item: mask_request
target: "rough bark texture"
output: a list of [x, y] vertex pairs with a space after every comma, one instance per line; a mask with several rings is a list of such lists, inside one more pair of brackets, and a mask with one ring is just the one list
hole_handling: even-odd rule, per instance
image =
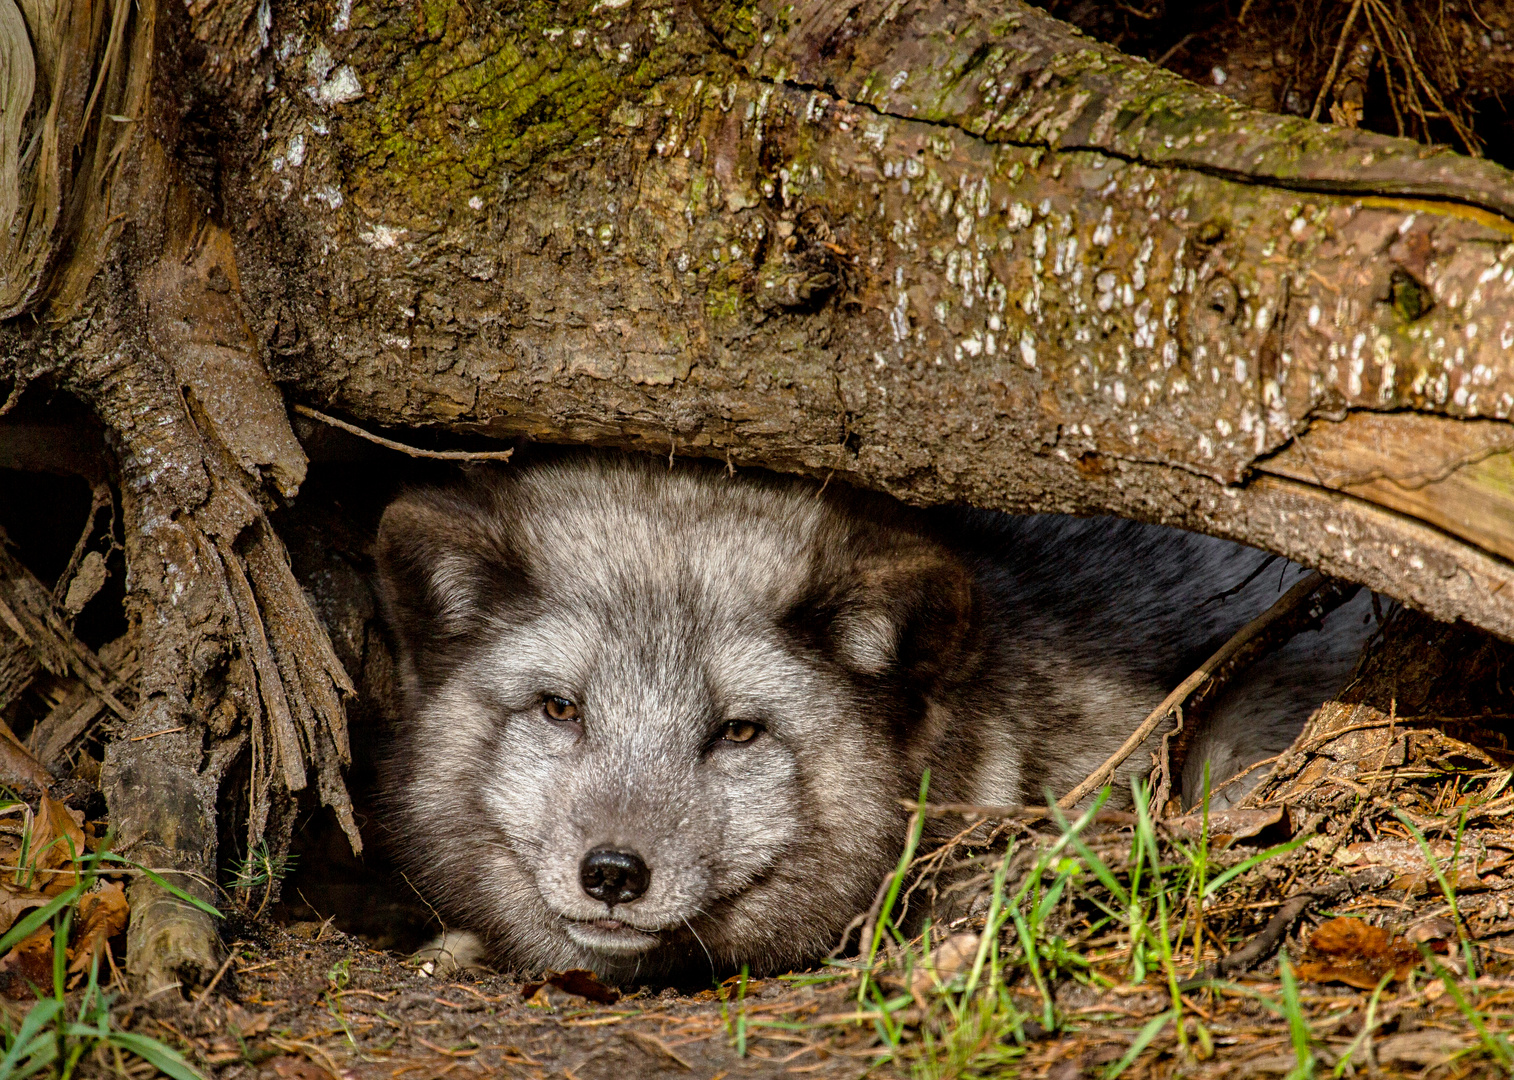
[[1024, 6], [884, 4], [717, 8], [607, 4], [472, 16], [462, 6], [356, 7], [275, 21], [267, 138], [243, 169], [232, 216], [245, 234], [243, 271], [282, 377], [307, 401], [371, 423], [637, 446], [838, 475], [917, 501], [1135, 515], [1241, 539], [1368, 584], [1433, 613], [1514, 635], [1509, 454], [1514, 381], [1504, 355], [1514, 340], [1514, 183], [1500, 168], [1417, 145], [1255, 113], [1095, 44]]
[[[366, 424], [647, 448], [842, 478], [917, 502], [1136, 516], [1236, 538], [1514, 639], [1514, 428], [1514, 178], [1492, 165], [1394, 140], [1255, 113], [1088, 40], [1018, 1], [702, 4], [617, 0], [477, 6], [458, 0], [354, 0], [291, 7], [248, 0], [58, 8], [0, 0], [2, 55], [33, 54], [0, 70], [0, 211], [16, 210], [0, 253], [0, 347], [13, 389], [50, 377], [96, 413], [118, 457], [141, 676], [134, 717], [108, 755], [105, 788], [127, 849], [147, 862], [203, 876], [215, 866], [216, 791], [238, 755], [251, 754], [248, 843], [286, 835], [289, 798], [311, 779], [357, 839], [339, 772], [348, 754], [340, 695], [351, 689], [269, 523], [265, 509], [296, 494], [306, 466], [279, 394]], [[212, 967], [214, 932], [185, 904], [137, 896], [131, 966], [148, 984], [199, 979]]]

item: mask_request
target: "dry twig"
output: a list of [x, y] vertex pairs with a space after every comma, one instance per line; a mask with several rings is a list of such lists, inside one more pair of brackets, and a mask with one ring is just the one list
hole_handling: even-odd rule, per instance
[[[1347, 586], [1348, 591], [1318, 571], [1311, 573], [1294, 585], [1265, 612], [1244, 626], [1165, 698], [1116, 752], [1058, 802], [1059, 808], [1070, 809], [1108, 782], [1119, 768], [1164, 720], [1205, 684], [1216, 690], [1243, 666], [1277, 645], [1291, 637], [1301, 628], [1293, 617], [1313, 610], [1306, 607], [1316, 594], [1334, 584], [1336, 592], [1325, 612], [1347, 600], [1357, 587]], [[1274, 628], [1284, 632], [1275, 635]]]
[[455, 461], [509, 461], [513, 454], [513, 449], [498, 451], [432, 451], [415, 447], [371, 433], [358, 426], [323, 413], [302, 404], [295, 404], [291, 407], [298, 414], [318, 421], [384, 447], [413, 457]]

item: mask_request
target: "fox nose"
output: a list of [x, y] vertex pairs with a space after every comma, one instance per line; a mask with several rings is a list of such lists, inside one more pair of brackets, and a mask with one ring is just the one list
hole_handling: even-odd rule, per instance
[[611, 906], [620, 903], [628, 903], [642, 896], [649, 886], [651, 872], [639, 855], [633, 852], [600, 847], [588, 853], [580, 864], [580, 884], [588, 895]]

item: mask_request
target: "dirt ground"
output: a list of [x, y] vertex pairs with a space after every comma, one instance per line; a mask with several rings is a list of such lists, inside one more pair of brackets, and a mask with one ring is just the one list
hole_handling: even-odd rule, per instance
[[[855, 959], [784, 978], [730, 981], [695, 993], [632, 987], [609, 1003], [507, 977], [438, 976], [403, 955], [432, 931], [424, 905], [390, 874], [379, 849], [358, 864], [318, 814], [300, 820], [281, 902], [227, 919], [230, 955], [213, 993], [190, 1000], [117, 998], [110, 1012], [116, 1026], [174, 1047], [204, 1076], [258, 1078], [521, 1076], [592, 1080], [637, 1077], [855, 1076], [1208, 1077], [1343, 1075], [1462, 1077], [1514, 1072], [1514, 753], [1509, 746], [1514, 650], [1475, 633], [1393, 613], [1351, 691], [1324, 709], [1240, 812], [1204, 828], [1110, 813], [1087, 823], [1075, 845], [1033, 821], [954, 821], [955, 844], [924, 847], [911, 877], [917, 904], [934, 903], [956, 880], [976, 889], [976, 901], [936, 926], [930, 961], [887, 935], [872, 966]], [[1048, 0], [1046, 7], [1098, 36], [1256, 106], [1437, 141], [1514, 165], [1514, 4], [1441, 0], [1238, 0], [1223, 2]], [[371, 689], [386, 678], [382, 658], [370, 654], [372, 603], [363, 599], [363, 549], [376, 499], [316, 471], [285, 537], [297, 569], [322, 606], [343, 662]], [[67, 496], [101, 521], [74, 549], [78, 522], [2, 521], [38, 579], [72, 581], [82, 552], [112, 529], [83, 481], [60, 494], [54, 478], [8, 476], [0, 503], [18, 507]], [[103, 655], [124, 637], [119, 548], [103, 545], [104, 584], [82, 599], [75, 630]], [[64, 682], [33, 674], [35, 685], [4, 711], [18, 733], [88, 703]], [[59, 799], [89, 842], [106, 834], [95, 759], [83, 754]], [[86, 1049], [74, 1075], [155, 1075], [154, 1066], [101, 1042]], [[12, 1030], [34, 1003], [17, 960], [0, 961]], [[371, 763], [359, 756], [352, 779], [361, 819]], [[1222, 884], [1209, 886], [1226, 868], [1290, 843]], [[987, 950], [980, 934], [993, 921], [1000, 946]]]

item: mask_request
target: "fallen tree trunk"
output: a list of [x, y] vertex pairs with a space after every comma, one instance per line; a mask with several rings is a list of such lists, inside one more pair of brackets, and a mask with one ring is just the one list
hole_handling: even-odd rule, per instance
[[[1138, 516], [1241, 540], [1513, 639], [1514, 462], [1514, 177], [1492, 165], [1400, 141], [1255, 113], [1096, 43], [1020, 2], [692, 5], [605, 0], [481, 13], [459, 0], [270, 8], [266, 1], [120, 6], [102, 20], [0, 1], [8, 57], [0, 127], [0, 210], [18, 223], [4, 239], [1, 345], [14, 393], [38, 379], [64, 386], [90, 407], [114, 440], [129, 526], [132, 612], [144, 641], [137, 711], [108, 757], [107, 794], [130, 850], [145, 861], [204, 876], [214, 867], [216, 792], [233, 758], [252, 754], [249, 845], [286, 836], [288, 799], [311, 779], [350, 827], [340, 771], [347, 749], [339, 695], [351, 690], [267, 520], [266, 507], [296, 495], [306, 464], [279, 395], [365, 425], [635, 447], [837, 477], [919, 502]], [[133, 968], [150, 984], [201, 979], [213, 969], [210, 927], [186, 905], [145, 895], [134, 901]]]
[[[1255, 113], [1089, 41], [1029, 8], [881, 3], [655, 11], [621, 5], [547, 19], [522, 12], [482, 27], [448, 22], [449, 8], [371, 12], [361, 29], [284, 34], [278, 70], [286, 94], [236, 202], [250, 230], [243, 267], [282, 375], [307, 402], [371, 423], [637, 446], [846, 477], [914, 501], [1142, 516], [1251, 542], [1406, 600], [1434, 614], [1514, 635], [1514, 595], [1503, 591], [1514, 546], [1509, 490], [1514, 329], [1514, 183], [1499, 167], [1395, 140]], [[258, 239], [276, 221], [279, 243]]]

